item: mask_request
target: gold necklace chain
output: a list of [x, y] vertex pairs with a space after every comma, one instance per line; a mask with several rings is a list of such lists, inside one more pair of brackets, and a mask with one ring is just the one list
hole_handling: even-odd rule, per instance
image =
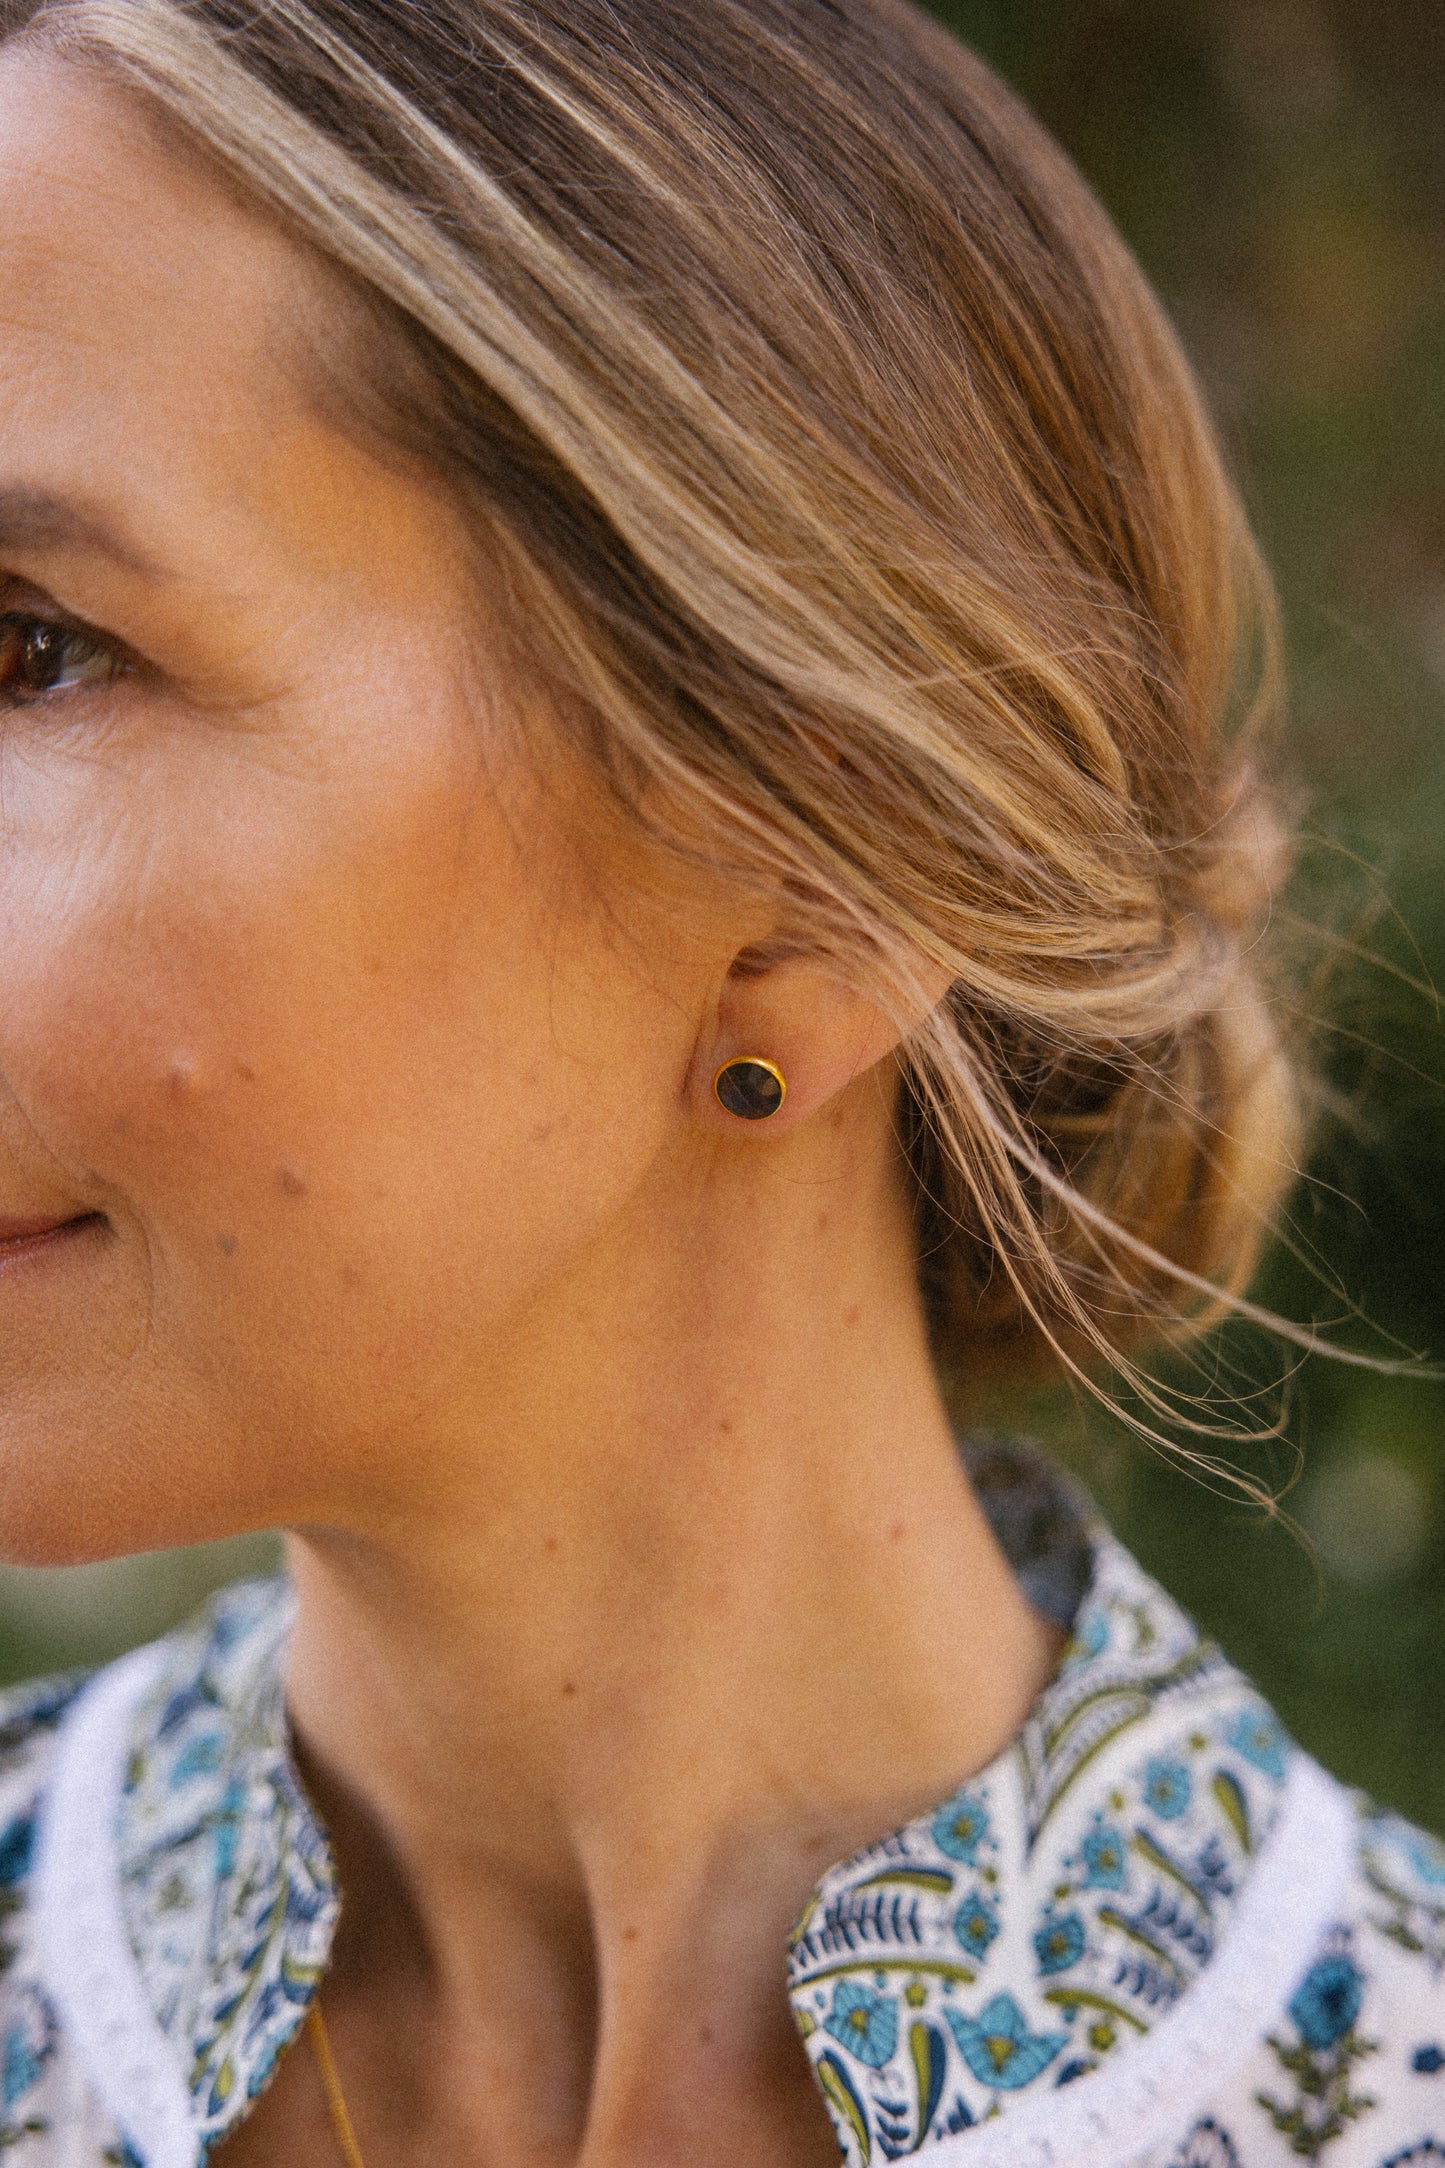
[[314, 1993], [307, 2007], [306, 2019], [308, 2034], [321, 2077], [333, 2129], [347, 2168], [365, 2168], [344, 2097], [318, 1995]]

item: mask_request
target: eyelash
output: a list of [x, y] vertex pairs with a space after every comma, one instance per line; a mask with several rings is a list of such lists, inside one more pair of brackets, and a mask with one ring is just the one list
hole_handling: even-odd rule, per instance
[[[14, 611], [0, 614], [0, 708], [32, 705], [88, 685], [113, 683], [130, 668], [127, 660], [115, 647], [77, 625], [31, 612]], [[42, 679], [53, 670], [52, 681], [24, 684], [25, 672]], [[67, 679], [66, 669], [75, 669], [79, 673]]]

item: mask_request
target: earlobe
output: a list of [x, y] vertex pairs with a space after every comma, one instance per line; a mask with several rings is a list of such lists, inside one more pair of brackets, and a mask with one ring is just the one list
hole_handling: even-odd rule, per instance
[[894, 1053], [911, 1026], [915, 1007], [920, 1018], [947, 990], [947, 981], [937, 972], [938, 987], [896, 1004], [847, 983], [831, 960], [794, 951], [760, 967], [756, 946], [739, 955], [719, 989], [713, 1026], [698, 1045], [694, 1074], [712, 1119], [790, 1129], [810, 1117], [861, 1076]]

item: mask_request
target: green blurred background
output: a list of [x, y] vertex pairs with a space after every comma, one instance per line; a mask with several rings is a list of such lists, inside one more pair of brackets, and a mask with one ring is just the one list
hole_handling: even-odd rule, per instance
[[[1433, 0], [946, 0], [939, 10], [1003, 70], [1074, 153], [1161, 289], [1206, 382], [1283, 594], [1294, 684], [1287, 762], [1301, 789], [1304, 835], [1296, 894], [1280, 919], [1301, 967], [1300, 1008], [1328, 1102], [1309, 1184], [1293, 1213], [1305, 1265], [1282, 1253], [1269, 1264], [1262, 1293], [1294, 1317], [1328, 1324], [1342, 1342], [1385, 1352], [1387, 1337], [1445, 1359], [1445, 1036], [1431, 986], [1445, 987], [1445, 7]], [[1418, 1380], [1387, 1379], [1313, 1359], [1290, 1382], [1285, 1438], [1242, 1459], [1273, 1483], [1304, 1467], [1286, 1502], [1302, 1534], [1202, 1491], [1121, 1432], [1060, 1398], [1036, 1410], [1036, 1426], [1084, 1472], [1127, 1541], [1256, 1677], [1299, 1737], [1334, 1768], [1440, 1830], [1445, 1823], [1445, 1388]], [[1235, 1336], [1223, 1358], [1257, 1380], [1280, 1374], [1279, 1356]], [[1375, 1321], [1374, 1335], [1349, 1322], [1352, 1306]]]
[[[1265, 1298], [1378, 1353], [1388, 1339], [1445, 1358], [1445, 1028], [1430, 986], [1445, 986], [1445, 15], [1441, 0], [938, 0], [939, 10], [1022, 90], [1088, 173], [1164, 295], [1207, 383], [1283, 592], [1294, 675], [1289, 761], [1300, 786], [1305, 838], [1292, 914], [1320, 931], [1285, 930], [1302, 963], [1300, 1003], [1331, 1109], [1294, 1222], [1311, 1267], [1281, 1252], [1266, 1270]], [[1044, 1434], [1088, 1479], [1125, 1539], [1259, 1680], [1297, 1736], [1339, 1772], [1445, 1832], [1445, 1387], [1309, 1361], [1290, 1380], [1285, 1434], [1244, 1457], [1276, 1485], [1304, 1466], [1286, 1501], [1299, 1532], [1209, 1492], [1067, 1393], [993, 1406], [991, 1421]], [[180, 1617], [214, 1581], [271, 1562], [267, 1544], [250, 1544], [74, 1571], [0, 1573], [0, 1678], [98, 1658]], [[1280, 1376], [1279, 1352], [1235, 1336], [1219, 1356], [1226, 1375]]]

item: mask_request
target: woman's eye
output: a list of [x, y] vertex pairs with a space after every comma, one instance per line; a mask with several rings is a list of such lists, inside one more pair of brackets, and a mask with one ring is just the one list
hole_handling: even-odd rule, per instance
[[86, 684], [107, 683], [121, 675], [126, 665], [113, 649], [79, 628], [51, 620], [13, 615], [0, 618], [0, 702], [19, 703]]

